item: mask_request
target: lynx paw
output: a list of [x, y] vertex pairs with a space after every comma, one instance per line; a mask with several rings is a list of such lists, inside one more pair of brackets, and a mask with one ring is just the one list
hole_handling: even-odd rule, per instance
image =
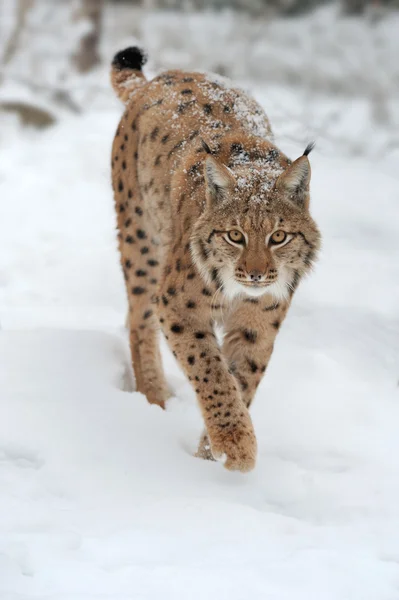
[[150, 404], [155, 404], [159, 406], [164, 410], [167, 401], [171, 395], [167, 389], [160, 386], [158, 387], [147, 385], [142, 390], [138, 385], [137, 391], [141, 392], [145, 395], [147, 399]]
[[257, 450], [257, 444], [255, 435], [251, 421], [248, 416], [248, 423], [233, 423], [229, 428], [223, 429], [213, 429], [210, 433], [211, 452], [215, 459], [222, 462], [225, 468], [229, 470], [238, 470], [242, 472], [247, 472], [251, 470], [255, 467]]

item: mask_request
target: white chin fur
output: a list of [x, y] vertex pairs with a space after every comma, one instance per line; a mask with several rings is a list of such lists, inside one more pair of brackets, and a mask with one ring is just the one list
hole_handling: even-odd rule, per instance
[[[223, 291], [226, 296], [231, 299], [239, 295], [245, 295], [251, 297], [259, 297], [266, 294], [271, 295], [275, 300], [280, 301], [286, 299], [289, 295], [288, 281], [283, 271], [275, 283], [264, 287], [254, 288], [240, 284], [236, 280], [231, 277], [224, 279]], [[223, 273], [221, 273], [222, 277]]]

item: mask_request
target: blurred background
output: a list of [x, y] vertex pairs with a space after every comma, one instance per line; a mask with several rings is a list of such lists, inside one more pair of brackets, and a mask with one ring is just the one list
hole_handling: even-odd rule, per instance
[[107, 80], [109, 64], [114, 51], [137, 42], [148, 51], [150, 58], [148, 69], [153, 72], [169, 68], [209, 70], [232, 78], [252, 88], [265, 107], [279, 136], [302, 143], [315, 136], [322, 151], [353, 155], [367, 155], [379, 160], [397, 152], [399, 119], [399, 0], [230, 0], [2, 0], [0, 16], [0, 112], [1, 136], [9, 135], [14, 127], [47, 128], [71, 115], [82, 116], [93, 110], [106, 110], [117, 105]]

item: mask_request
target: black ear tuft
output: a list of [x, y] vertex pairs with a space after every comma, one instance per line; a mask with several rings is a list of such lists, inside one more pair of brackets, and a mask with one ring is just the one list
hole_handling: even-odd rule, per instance
[[137, 47], [129, 47], [117, 53], [114, 58], [112, 62], [112, 66], [117, 70], [121, 70], [128, 69], [140, 71], [142, 70], [142, 66], [147, 62], [147, 56], [145, 52], [141, 49]]
[[212, 153], [212, 152], [208, 144], [201, 138], [201, 143], [202, 147], [205, 151], [206, 153], [211, 155]]
[[313, 141], [314, 142], [310, 142], [305, 149], [305, 150], [303, 154], [304, 156], [308, 156], [312, 150], [313, 150], [315, 146], [315, 142]]

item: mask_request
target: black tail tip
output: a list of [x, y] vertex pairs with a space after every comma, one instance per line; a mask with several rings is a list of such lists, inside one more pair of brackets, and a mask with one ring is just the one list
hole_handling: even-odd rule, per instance
[[130, 69], [134, 70], [141, 71], [143, 66], [147, 61], [147, 56], [145, 52], [141, 49], [137, 47], [129, 47], [117, 53], [112, 61], [112, 65], [116, 70]]
[[307, 145], [303, 154], [304, 156], [308, 156], [310, 153], [314, 148], [316, 144], [313, 140], [312, 142], [311, 142]]

